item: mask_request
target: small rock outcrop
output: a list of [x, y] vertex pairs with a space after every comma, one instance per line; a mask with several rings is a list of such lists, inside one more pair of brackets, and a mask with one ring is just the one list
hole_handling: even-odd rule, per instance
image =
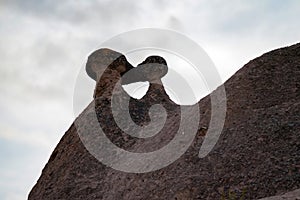
[[[258, 199], [278, 195], [283, 195], [277, 198], [288, 199], [283, 194], [295, 190], [291, 199], [296, 199], [299, 194], [296, 189], [300, 189], [300, 43], [292, 46], [279, 49], [269, 52], [249, 62], [228, 80], [225, 84], [227, 99], [227, 110], [225, 123], [221, 136], [212, 151], [204, 158], [198, 158], [199, 150], [206, 134], [206, 129], [209, 125], [211, 108], [209, 95], [201, 100], [198, 104], [201, 116], [199, 123], [199, 130], [191, 145], [185, 153], [173, 163], [164, 168], [146, 173], [128, 173], [116, 170], [101, 163], [87, 151], [78, 134], [76, 127], [73, 123], [54, 150], [39, 179], [29, 194], [29, 200], [54, 199], [146, 199]], [[87, 72], [90, 77], [97, 81], [94, 95], [95, 99], [92, 103], [95, 107], [97, 118], [107, 136], [115, 145], [126, 150], [139, 152], [152, 151], [165, 145], [174, 137], [174, 132], [178, 127], [178, 120], [180, 120], [180, 106], [172, 102], [165, 91], [160, 79], [167, 73], [167, 63], [163, 58], [156, 56], [149, 57], [139, 66], [133, 67], [122, 54], [106, 49], [95, 51], [90, 57], [87, 63]], [[111, 92], [116, 84], [128, 84], [139, 81], [149, 81], [150, 86], [146, 95], [140, 100], [130, 98], [129, 109], [132, 120], [138, 125], [144, 125], [150, 122], [149, 108], [156, 103], [162, 104], [165, 108], [167, 113], [166, 124], [158, 134], [150, 138], [137, 138], [126, 134], [119, 129], [114, 122], [112, 112], [109, 108]], [[115, 93], [123, 93], [122, 87], [118, 87]], [[128, 71], [132, 71], [132, 76], [125, 77]], [[123, 99], [115, 99], [121, 102]]]

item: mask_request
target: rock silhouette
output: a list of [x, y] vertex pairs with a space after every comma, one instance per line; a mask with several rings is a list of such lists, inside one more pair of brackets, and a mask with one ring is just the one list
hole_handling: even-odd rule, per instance
[[[206, 129], [209, 125], [211, 111], [210, 96], [205, 97], [198, 103], [201, 115], [198, 132], [192, 144], [184, 155], [168, 166], [159, 170], [147, 173], [127, 173], [110, 168], [100, 162], [90, 154], [82, 143], [74, 124], [69, 128], [53, 152], [38, 181], [29, 194], [29, 200], [42, 199], [213, 199], [232, 199], [234, 195], [236, 199], [257, 199], [275, 195], [279, 195], [300, 188], [300, 58], [300, 43], [292, 46], [271, 51], [249, 62], [228, 80], [225, 84], [227, 99], [227, 112], [225, 124], [221, 136], [212, 151], [204, 158], [198, 158], [199, 150], [206, 134]], [[116, 145], [127, 150], [140, 152], [147, 151], [152, 151], [165, 145], [172, 139], [174, 131], [178, 128], [177, 123], [180, 117], [180, 111], [179, 106], [172, 102], [165, 92], [160, 80], [167, 72], [163, 66], [167, 63], [162, 57], [150, 57], [140, 64], [158, 65], [151, 76], [147, 66], [135, 68], [128, 63], [123, 55], [106, 49], [97, 51], [90, 56], [87, 65], [87, 74], [97, 82], [94, 95], [94, 102], [97, 118], [108, 138]], [[124, 133], [117, 128], [113, 122], [111, 110], [104, 106], [105, 98], [98, 98], [111, 96], [112, 86], [111, 81], [121, 81], [124, 74], [123, 84], [146, 80], [150, 82], [150, 86], [146, 95], [140, 100], [130, 99], [129, 110], [133, 121], [139, 125], [146, 125], [150, 120], [148, 112], [150, 107], [156, 103], [163, 104], [168, 114], [165, 125], [160, 132], [149, 140], [145, 138], [136, 138]], [[124, 73], [131, 70], [133, 75], [127, 78]], [[123, 92], [120, 87], [115, 93]], [[103, 58], [102, 54], [109, 55]], [[104, 67], [111, 64], [109, 68]]]

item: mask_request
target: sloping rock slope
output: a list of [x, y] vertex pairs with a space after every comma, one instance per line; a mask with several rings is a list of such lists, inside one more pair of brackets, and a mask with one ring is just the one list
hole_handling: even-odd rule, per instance
[[[76, 127], [72, 124], [54, 150], [39, 179], [29, 194], [29, 200], [54, 199], [147, 199], [257, 199], [282, 194], [300, 188], [300, 43], [292, 46], [271, 51], [249, 62], [228, 80], [225, 84], [227, 99], [227, 111], [225, 124], [221, 135], [216, 145], [210, 153], [205, 158], [199, 158], [198, 154], [210, 120], [210, 96], [203, 98], [199, 103], [201, 115], [199, 130], [192, 144], [184, 155], [169, 166], [153, 172], [138, 174], [121, 172], [108, 167], [99, 162], [86, 150], [77, 133]], [[121, 135], [115, 135], [108, 133], [110, 140], [120, 141], [118, 146], [130, 149], [140, 149], [140, 142], [131, 142], [132, 138]], [[156, 142], [166, 142], [172, 135], [174, 126], [171, 119], [160, 134], [167, 135], [156, 139]], [[168, 99], [162, 87], [154, 86], [156, 93], [160, 99]], [[170, 105], [169, 111], [176, 121], [177, 105]], [[135, 109], [144, 108], [145, 104], [136, 102]], [[149, 142], [148, 148], [155, 144]], [[139, 123], [137, 117], [135, 122]]]

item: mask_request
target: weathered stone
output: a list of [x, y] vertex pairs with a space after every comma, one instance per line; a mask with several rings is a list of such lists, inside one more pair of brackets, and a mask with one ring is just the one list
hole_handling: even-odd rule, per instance
[[[52, 199], [184, 199], [257, 199], [282, 194], [300, 188], [300, 43], [292, 46], [272, 51], [261, 56], [251, 61], [230, 78], [225, 84], [227, 96], [227, 116], [222, 134], [213, 150], [205, 158], [199, 159], [198, 153], [210, 121], [210, 96], [203, 98], [199, 103], [201, 115], [199, 133], [186, 153], [169, 166], [159, 170], [142, 174], [127, 173], [115, 170], [104, 165], [97, 160], [86, 150], [79, 137], [74, 123], [65, 134], [55, 149], [42, 172], [41, 176], [29, 195], [29, 200]], [[166, 125], [153, 142], [145, 139], [139, 140], [130, 137], [112, 128], [112, 132], [106, 132], [112, 141], [117, 142], [119, 146], [129, 150], [142, 151], [154, 150], [159, 142], [159, 148], [171, 139], [176, 126], [172, 121], [178, 120], [178, 106], [169, 99], [162, 86], [154, 83], [150, 87], [148, 93], [140, 100], [131, 99], [130, 108], [133, 120], [138, 124], [142, 124], [150, 120], [147, 114], [149, 106], [156, 102], [164, 104], [173, 115], [168, 116]], [[104, 102], [96, 102], [96, 108], [100, 114], [97, 119], [104, 125], [109, 126], [110, 120], [103, 121], [105, 116], [110, 116], [109, 111], [100, 106]], [[123, 68], [113, 68], [120, 71], [111, 71], [113, 76], [107, 76], [108, 80], [114, 76], [118, 77]], [[98, 82], [95, 92], [96, 101], [103, 88]], [[104, 63], [107, 61], [97, 60], [90, 60], [90, 65], [95, 66], [100, 62]], [[120, 62], [128, 63], [123, 56]], [[98, 80], [95, 73], [93, 77]], [[144, 117], [139, 119], [139, 114]], [[142, 144], [146, 146], [144, 150]]]

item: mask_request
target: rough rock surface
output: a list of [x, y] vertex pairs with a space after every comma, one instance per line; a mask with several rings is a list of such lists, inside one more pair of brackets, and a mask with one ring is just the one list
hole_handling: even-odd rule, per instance
[[300, 189], [296, 189], [298, 190], [291, 191], [286, 193], [282, 195], [280, 195], [264, 198], [259, 200], [300, 200]]
[[[227, 98], [227, 113], [224, 128], [216, 146], [205, 158], [198, 158], [198, 153], [204, 138], [210, 119], [210, 96], [203, 98], [199, 103], [201, 117], [198, 133], [188, 151], [172, 164], [162, 169], [152, 172], [142, 174], [126, 173], [109, 168], [98, 161], [86, 150], [77, 133], [76, 127], [73, 123], [55, 149], [42, 172], [41, 176], [29, 195], [29, 200], [54, 199], [193, 199], [257, 199], [282, 194], [300, 188], [300, 43], [292, 46], [272, 51], [261, 56], [251, 61], [242, 68], [225, 83]], [[174, 113], [171, 117], [176, 121], [178, 116], [177, 106], [171, 103], [160, 84], [152, 83], [144, 100], [131, 102], [132, 118], [138, 123], [144, 122], [134, 114], [134, 109], [140, 109], [147, 121], [147, 109], [149, 101], [165, 101], [170, 110], [167, 114]], [[119, 143], [120, 147], [136, 150], [140, 150], [142, 143], [115, 131], [116, 135], [107, 133], [111, 140]], [[177, 127], [169, 121], [160, 134], [164, 135], [154, 140], [163, 144], [172, 137], [173, 129]], [[145, 142], [150, 150], [156, 144]], [[96, 106], [97, 112], [101, 114], [101, 108]], [[95, 95], [99, 91], [96, 86]], [[99, 121], [104, 120], [98, 115]]]

